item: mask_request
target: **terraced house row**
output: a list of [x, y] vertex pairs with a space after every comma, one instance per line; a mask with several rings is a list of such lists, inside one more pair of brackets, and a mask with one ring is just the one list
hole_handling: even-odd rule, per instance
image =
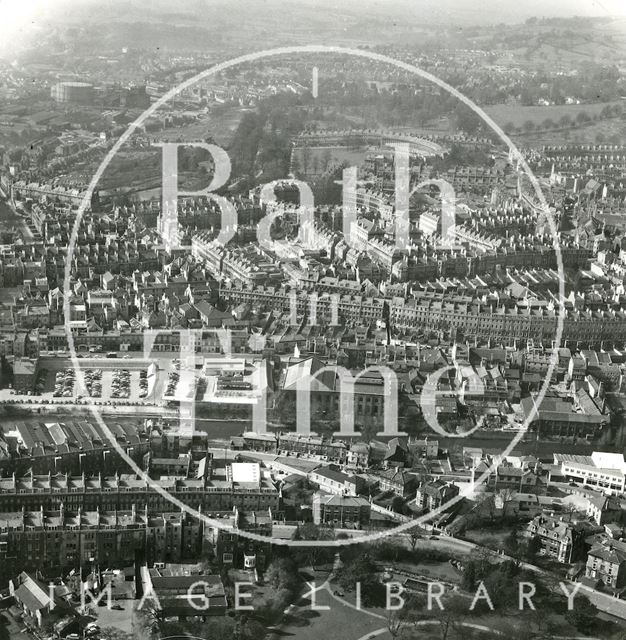
[[258, 473], [248, 481], [243, 482], [229, 474], [228, 469], [222, 467], [207, 473], [205, 477], [165, 476], [149, 480], [129, 473], [110, 476], [97, 475], [89, 476], [82, 475], [56, 474], [15, 476], [0, 479], [0, 513], [22, 509], [58, 509], [63, 505], [69, 509], [102, 510], [127, 510], [133, 505], [156, 511], [166, 511], [172, 508], [172, 502], [157, 491], [158, 487], [193, 509], [212, 510], [229, 510], [235, 506], [246, 509], [276, 509], [279, 504], [279, 492], [270, 478]]
[[[413, 330], [418, 326], [423, 330], [444, 332], [454, 338], [458, 330], [465, 339], [475, 339], [500, 341], [510, 345], [523, 343], [531, 340], [536, 344], [550, 345], [557, 335], [558, 313], [556, 306], [538, 300], [515, 304], [486, 304], [478, 300], [470, 301], [457, 301], [441, 298], [409, 299], [395, 298], [389, 305], [390, 324], [398, 329]], [[603, 308], [587, 309], [566, 309], [563, 318], [562, 346], [600, 345], [604, 343], [618, 345], [626, 342], [626, 311], [620, 306], [616, 308], [606, 303]]]
[[11, 427], [7, 425], [0, 432], [0, 468], [6, 475], [15, 472], [19, 475], [29, 470], [35, 473], [61, 472], [78, 474], [102, 471], [111, 473], [123, 466], [123, 460], [119, 452], [119, 448], [140, 464], [150, 445], [148, 435], [129, 425], [109, 423], [110, 438], [97, 422], [77, 421], [65, 423], [40, 423], [28, 422], [18, 423]]
[[169, 509], [164, 511], [151, 511], [131, 504], [127, 510], [70, 510], [65, 508], [28, 510], [24, 508], [13, 512], [0, 513], [0, 579], [5, 580], [25, 570], [55, 571], [83, 566], [90, 562], [100, 562], [105, 566], [126, 566], [134, 564], [137, 553], [148, 560], [173, 561], [197, 559], [202, 549], [204, 521], [190, 515]]

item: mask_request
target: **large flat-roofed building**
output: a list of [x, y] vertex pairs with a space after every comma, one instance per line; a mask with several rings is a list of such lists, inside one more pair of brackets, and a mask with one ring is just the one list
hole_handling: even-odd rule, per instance
[[[342, 371], [334, 365], [326, 366], [322, 360], [313, 356], [289, 365], [286, 369], [281, 393], [291, 396], [296, 403], [296, 413], [305, 412], [310, 415], [321, 414], [327, 416], [338, 416], [352, 410], [356, 425], [373, 425], [384, 428], [385, 402], [391, 402], [390, 393], [399, 393], [385, 378], [382, 372], [374, 367], [358, 372], [350, 381], [350, 387], [341, 379]], [[298, 406], [299, 396], [310, 394], [310, 404], [308, 408]]]
[[233, 483], [259, 486], [261, 482], [261, 468], [259, 463], [253, 462], [235, 462], [228, 466], [227, 467], [227, 476]]
[[[207, 358], [204, 363], [203, 374], [205, 386], [201, 401], [206, 404], [207, 409], [216, 413], [231, 410], [239, 410], [246, 409], [253, 412], [256, 406], [262, 414], [265, 409], [273, 391], [273, 376], [269, 359], [257, 360], [248, 364], [243, 358]], [[177, 388], [178, 399], [183, 399], [179, 392], [184, 390]]]
[[571, 480], [616, 494], [623, 494], [626, 490], [626, 463], [623, 454], [600, 452], [592, 452], [592, 456], [554, 453], [554, 464], [560, 466], [561, 474]]
[[602, 412], [588, 394], [579, 392], [573, 398], [556, 396], [545, 396], [540, 405], [536, 404], [536, 394], [522, 399], [521, 404], [525, 419], [532, 417], [530, 428], [541, 433], [541, 435], [558, 436], [571, 436], [582, 437], [598, 435], [610, 422], [610, 416]]
[[154, 594], [153, 603], [160, 617], [172, 617], [185, 618], [191, 616], [220, 616], [226, 613], [228, 606], [224, 585], [219, 575], [205, 575], [197, 565], [167, 565], [163, 567], [141, 568], [141, 580], [144, 594]]

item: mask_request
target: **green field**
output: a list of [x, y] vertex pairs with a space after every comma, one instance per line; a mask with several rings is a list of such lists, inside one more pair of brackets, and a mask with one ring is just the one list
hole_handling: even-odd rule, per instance
[[485, 110], [501, 127], [511, 123], [517, 127], [522, 127], [524, 123], [530, 120], [536, 125], [541, 125], [547, 118], [557, 123], [565, 114], [575, 121], [578, 114], [583, 112], [590, 116], [599, 115], [603, 108], [609, 105], [622, 104], [621, 102], [605, 102], [574, 105], [534, 106], [509, 105], [505, 104], [486, 106]]
[[531, 133], [516, 134], [512, 136], [514, 140], [521, 141], [534, 146], [546, 144], [589, 143], [600, 143], [621, 144], [626, 137], [626, 121], [619, 119], [602, 120], [570, 129], [543, 130]]
[[216, 144], [226, 148], [230, 145], [234, 134], [245, 112], [251, 109], [237, 107], [230, 109], [216, 110], [211, 113], [202, 115], [197, 121], [178, 126], [170, 127], [156, 132], [156, 137], [161, 141], [178, 141], [191, 142], [204, 141], [208, 138], [212, 138]]

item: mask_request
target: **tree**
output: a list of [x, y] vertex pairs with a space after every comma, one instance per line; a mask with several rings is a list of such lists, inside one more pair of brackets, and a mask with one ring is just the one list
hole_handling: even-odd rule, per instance
[[312, 152], [309, 146], [305, 144], [301, 149], [300, 160], [300, 164], [302, 169], [302, 173], [306, 175], [308, 172], [310, 165]]
[[255, 608], [256, 616], [261, 620], [269, 624], [273, 624], [276, 620], [281, 618], [286, 607], [294, 601], [296, 594], [287, 589], [280, 589], [270, 592], [261, 606]]
[[478, 502], [476, 510], [481, 516], [487, 515], [490, 521], [492, 521], [495, 519], [495, 515], [496, 509], [494, 495], [484, 493], [477, 496], [477, 502]]
[[240, 640], [263, 640], [267, 632], [264, 626], [258, 621], [251, 618], [247, 618], [241, 622]]
[[559, 120], [559, 124], [563, 127], [568, 127], [572, 125], [572, 120], [570, 116], [566, 114], [564, 114]]
[[490, 627], [496, 632], [499, 632], [501, 637], [505, 638], [508, 640], [534, 640], [535, 636], [534, 631], [527, 627], [520, 625], [519, 621], [515, 619], [513, 620], [497, 619], [490, 623]]
[[150, 640], [158, 633], [160, 618], [159, 611], [155, 608], [154, 604], [148, 602], [143, 605], [141, 609], [133, 608], [131, 624], [132, 634], [135, 638], [139, 638], [143, 640]]
[[162, 623], [162, 636], [192, 636], [202, 638], [211, 638], [211, 640], [232, 640], [235, 636], [237, 621], [230, 617], [225, 617], [209, 616], [204, 621], [194, 620], [185, 620], [166, 622]]
[[133, 640], [134, 637], [132, 633], [127, 633], [116, 627], [105, 627], [100, 630], [100, 640]]
[[338, 571], [337, 578], [338, 583], [344, 591], [355, 590], [357, 582], [361, 584], [361, 598], [364, 605], [369, 606], [380, 606], [384, 605], [385, 599], [385, 589], [378, 578], [378, 570], [375, 564], [368, 555], [362, 556], [354, 558], [351, 562], [345, 562], [342, 568]]
[[398, 636], [403, 625], [403, 619], [398, 615], [398, 611], [391, 611], [391, 610], [387, 612], [387, 628], [392, 638], [396, 638]]
[[301, 170], [300, 163], [297, 155], [293, 154], [291, 165], [291, 172], [297, 177], [301, 176], [302, 171]]
[[439, 622], [440, 640], [447, 640], [453, 637], [453, 634], [462, 636], [462, 630], [464, 621], [468, 614], [468, 604], [464, 599], [458, 596], [452, 596], [441, 603], [446, 607], [442, 610], [435, 605], [430, 616]]
[[334, 532], [332, 528], [317, 525], [313, 523], [305, 523], [297, 527], [300, 535], [300, 539], [305, 540], [330, 540], [334, 539]]
[[392, 501], [392, 502], [391, 506], [393, 511], [397, 513], [403, 513], [405, 502], [403, 498], [399, 496], [395, 496]]
[[533, 632], [532, 638], [551, 638], [559, 632], [559, 625], [551, 615], [547, 614], [545, 610], [538, 607], [534, 610], [530, 610], [526, 611], [523, 619], [525, 625]]
[[518, 532], [514, 527], [509, 533], [506, 538], [504, 542], [504, 549], [507, 555], [514, 557], [519, 549]]
[[329, 167], [332, 160], [332, 153], [330, 148], [326, 148], [322, 154], [321, 159], [321, 172], [326, 171]]
[[276, 412], [279, 419], [283, 424], [290, 425], [295, 424], [296, 417], [297, 413], [296, 400], [293, 394], [283, 393], [280, 396], [276, 405]]
[[597, 621], [597, 617], [598, 609], [586, 596], [577, 596], [574, 598], [573, 609], [567, 612], [566, 617], [567, 621], [575, 627], [579, 632], [586, 633], [593, 631]]
[[502, 504], [502, 518], [504, 518], [508, 515], [507, 512], [507, 505], [511, 503], [516, 495], [516, 491], [510, 488], [502, 488], [497, 491], [497, 495]]
[[518, 533], [517, 528], [513, 528], [507, 537], [504, 542], [504, 550], [506, 554], [512, 558], [518, 568], [521, 566], [523, 560], [526, 555], [526, 551], [527, 545], [519, 542]]
[[[334, 557], [334, 548], [313, 544], [309, 547], [298, 547], [293, 550], [292, 557], [297, 566], [301, 566], [307, 564], [314, 567], [321, 562], [324, 563], [331, 562]], [[332, 528], [316, 525], [312, 523], [305, 523], [298, 526], [294, 534], [294, 539], [299, 540], [331, 540], [335, 539], [335, 534]]]
[[[323, 547], [317, 544], [311, 544], [311, 547], [298, 547], [294, 548], [291, 555], [297, 566], [301, 567], [307, 565], [314, 567], [320, 563], [324, 564], [332, 561], [335, 555], [333, 547]], [[324, 527], [316, 537], [310, 537], [310, 535], [300, 533], [303, 527], [299, 527], [294, 535], [294, 540], [334, 540], [334, 533], [332, 529], [326, 529]]]
[[589, 115], [584, 111], [582, 111], [577, 114], [576, 118], [576, 122], [581, 125], [586, 123], [590, 121], [591, 119]]
[[418, 541], [421, 537], [420, 532], [415, 528], [410, 530], [404, 535], [407, 537], [411, 550], [411, 551], [415, 551], [416, 546]]
[[471, 135], [476, 134], [481, 129], [482, 123], [481, 119], [470, 109], [464, 103], [458, 103], [454, 109], [454, 119], [456, 124], [456, 128], [465, 132]]
[[383, 541], [374, 548], [372, 552], [377, 560], [387, 562], [398, 562], [401, 558], [403, 548], [397, 544], [387, 541]]
[[474, 560], [470, 560], [466, 562], [463, 568], [462, 581], [461, 585], [463, 589], [470, 591], [474, 591], [476, 587], [477, 581], [477, 575], [478, 573], [476, 564]]
[[134, 637], [132, 633], [127, 633], [115, 627], [103, 627], [100, 632], [100, 640], [133, 640]]
[[532, 562], [536, 557], [536, 556], [541, 549], [542, 545], [540, 537], [535, 535], [530, 538], [526, 550], [526, 556], [528, 561]]
[[568, 518], [568, 522], [571, 522], [572, 516], [576, 511], [576, 507], [571, 504], [569, 504], [565, 506], [564, 512], [567, 514]]
[[[491, 598], [494, 607], [498, 609], [502, 608], [515, 606], [518, 600], [518, 584], [519, 568], [518, 563], [511, 561], [507, 561], [501, 563], [491, 564], [483, 578], [484, 585]], [[482, 606], [488, 606], [483, 601]]]
[[298, 588], [299, 582], [297, 567], [292, 558], [286, 557], [281, 558], [277, 558], [272, 561], [267, 569], [265, 576], [266, 581], [276, 590], [285, 589], [293, 592]]

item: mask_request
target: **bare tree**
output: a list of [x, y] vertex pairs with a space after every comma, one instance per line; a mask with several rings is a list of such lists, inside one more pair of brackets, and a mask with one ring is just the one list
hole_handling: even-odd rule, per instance
[[568, 516], [568, 522], [571, 522], [572, 516], [576, 511], [576, 507], [573, 504], [569, 504], [565, 506], [564, 511]]
[[309, 170], [312, 152], [309, 146], [305, 144], [302, 148], [300, 158], [302, 171], [305, 175]]
[[464, 621], [467, 616], [468, 607], [467, 603], [461, 598], [456, 596], [445, 601], [445, 607], [442, 611], [437, 608], [433, 609], [433, 618], [438, 621], [441, 640], [450, 640], [454, 637], [463, 638], [464, 634]]
[[475, 510], [480, 517], [487, 515], [492, 522], [495, 517], [495, 502], [493, 494], [485, 493], [481, 493], [476, 497], [477, 503]]
[[159, 629], [160, 616], [158, 611], [154, 606], [152, 602], [140, 608], [134, 608], [132, 618], [131, 628], [133, 636], [141, 640], [151, 640], [157, 636]]
[[418, 541], [421, 537], [420, 530], [413, 528], [405, 534], [410, 545], [411, 551], [415, 551], [416, 546]]
[[497, 495], [500, 500], [502, 504], [502, 512], [501, 517], [505, 518], [507, 514], [507, 507], [512, 501], [517, 492], [511, 488], [505, 487], [497, 491]]
[[402, 619], [398, 615], [398, 611], [387, 611], [387, 628], [392, 638], [396, 638], [400, 633], [402, 627], [404, 623]]

